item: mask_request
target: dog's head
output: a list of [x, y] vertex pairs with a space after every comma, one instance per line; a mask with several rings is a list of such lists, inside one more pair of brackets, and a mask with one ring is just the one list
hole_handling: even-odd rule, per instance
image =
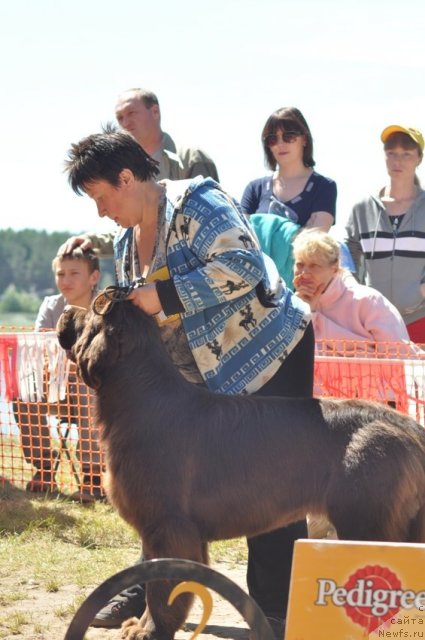
[[79, 375], [89, 387], [98, 390], [110, 371], [114, 370], [121, 361], [125, 363], [130, 367], [129, 360], [130, 355], [148, 341], [158, 340], [158, 333], [155, 321], [137, 308], [130, 301], [121, 301], [112, 303], [107, 300], [101, 307], [101, 313], [99, 313], [99, 302], [104, 303], [99, 296], [89, 310], [71, 306], [67, 307], [59, 319], [56, 329], [60, 345], [66, 350], [69, 358], [76, 363]]
[[59, 343], [66, 352], [69, 359], [77, 364], [77, 370], [88, 386], [96, 388], [93, 380], [89, 382], [83, 374], [80, 365], [80, 360], [77, 355], [78, 351], [77, 346], [85, 331], [86, 327], [91, 311], [86, 309], [74, 306], [68, 306], [61, 315], [56, 326], [56, 331]]
[[137, 350], [140, 357], [146, 356], [146, 345], [157, 342], [157, 349], [162, 348], [156, 322], [127, 300], [111, 301], [110, 297], [102, 293], [96, 298], [88, 310], [77, 307], [67, 307], [59, 319], [56, 330], [61, 347], [66, 350], [70, 359], [76, 363], [78, 374], [90, 388], [98, 390], [104, 380], [108, 378], [110, 371], [113, 376], [119, 363], [123, 363], [126, 369], [131, 369], [130, 359]]

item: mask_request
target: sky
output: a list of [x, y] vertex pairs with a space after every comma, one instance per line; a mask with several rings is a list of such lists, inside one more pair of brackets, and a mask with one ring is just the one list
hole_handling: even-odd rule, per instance
[[[1, 200], [0, 228], [58, 230], [73, 233], [112, 230], [113, 222], [98, 219], [94, 205], [87, 197], [77, 197], [69, 187], [62, 167], [70, 145], [114, 119], [116, 95], [132, 86], [153, 89], [160, 101], [163, 128], [179, 142], [205, 149], [215, 160], [223, 187], [239, 200], [248, 181], [266, 174], [261, 144], [261, 131], [270, 113], [283, 106], [296, 106], [304, 113], [313, 134], [316, 171], [335, 179], [338, 187], [337, 232], [343, 232], [344, 223], [353, 204], [368, 193], [377, 191], [387, 180], [379, 132], [389, 124], [408, 124], [425, 132], [425, 2], [419, 0], [221, 0], [197, 2], [193, 0], [122, 0], [115, 2], [108, 0], [0, 0], [0, 99]], [[419, 178], [425, 182], [425, 167], [419, 167]]]

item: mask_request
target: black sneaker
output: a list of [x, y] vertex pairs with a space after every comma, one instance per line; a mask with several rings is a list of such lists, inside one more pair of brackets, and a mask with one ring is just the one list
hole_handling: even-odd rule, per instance
[[91, 627], [112, 628], [117, 628], [121, 627], [122, 623], [134, 616], [140, 618], [145, 609], [145, 603], [144, 594], [140, 594], [140, 597], [130, 597], [119, 594], [113, 599], [109, 601], [107, 605], [98, 612], [90, 624]]

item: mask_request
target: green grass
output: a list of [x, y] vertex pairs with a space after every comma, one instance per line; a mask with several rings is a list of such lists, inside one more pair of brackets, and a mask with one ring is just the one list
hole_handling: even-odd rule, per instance
[[[58, 589], [60, 575], [78, 582], [99, 582], [99, 567], [86, 562], [89, 556], [104, 567], [105, 577], [114, 572], [118, 563], [121, 568], [136, 561], [140, 546], [137, 533], [121, 519], [112, 506], [106, 503], [98, 503], [92, 508], [62, 498], [34, 497], [7, 483], [0, 490], [0, 565], [3, 576], [8, 564], [12, 573], [27, 566], [34, 576], [49, 585], [48, 590]], [[243, 539], [214, 542], [210, 547], [210, 555], [213, 562], [224, 561], [237, 564], [246, 560], [246, 545]], [[75, 549], [81, 554], [81, 562], [70, 564], [69, 559]], [[42, 548], [43, 554], [37, 553]]]
[[[34, 598], [43, 593], [51, 594], [64, 593], [71, 584], [76, 595], [63, 599], [50, 613], [66, 627], [75, 612], [90, 592], [110, 576], [135, 563], [140, 555], [140, 545], [137, 534], [123, 521], [108, 503], [99, 503], [88, 507], [59, 498], [34, 497], [6, 482], [0, 489], [0, 639], [17, 637], [26, 639], [51, 637], [49, 623], [38, 617], [32, 606], [27, 604], [29, 589]], [[213, 543], [210, 547], [211, 563], [226, 562], [232, 566], [246, 561], [246, 542], [242, 539]]]
[[51, 615], [66, 626], [81, 603], [94, 588], [111, 575], [136, 562], [140, 553], [140, 546], [136, 533], [121, 520], [111, 506], [97, 503], [92, 509], [62, 499], [34, 498], [7, 483], [0, 491], [0, 599], [0, 638], [11, 638], [17, 636], [26, 638], [51, 637], [48, 628], [42, 627], [47, 622], [38, 618], [36, 605], [28, 605], [28, 598], [43, 598], [43, 594], [66, 594], [68, 585], [73, 585], [75, 596], [63, 597], [50, 610]]
[[[25, 492], [6, 484], [0, 492], [0, 565], [3, 577], [7, 574], [8, 566], [11, 574], [26, 567], [33, 578], [43, 582], [48, 590], [56, 590], [63, 579], [79, 583], [99, 583], [99, 566], [94, 567], [89, 558], [99, 561], [104, 567], [105, 576], [110, 575], [118, 562], [121, 568], [127, 565], [127, 561], [121, 563], [120, 559], [130, 555], [135, 562], [139, 546], [136, 533], [121, 520], [112, 507], [107, 504], [96, 504], [94, 509], [62, 499], [51, 499], [43, 497], [31, 498]], [[73, 557], [75, 550], [79, 555], [76, 561]]]

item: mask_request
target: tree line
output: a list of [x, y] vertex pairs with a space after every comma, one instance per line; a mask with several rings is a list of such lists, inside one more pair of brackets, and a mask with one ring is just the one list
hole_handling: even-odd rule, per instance
[[[30, 306], [38, 306], [43, 297], [57, 292], [51, 264], [61, 244], [73, 234], [66, 231], [49, 232], [30, 229], [16, 231], [9, 228], [0, 231], [0, 307], [3, 306], [3, 310], [17, 311], [24, 310], [33, 310]], [[102, 284], [113, 281], [113, 269], [112, 260], [101, 260]], [[10, 309], [4, 309], [4, 304], [15, 307]]]

